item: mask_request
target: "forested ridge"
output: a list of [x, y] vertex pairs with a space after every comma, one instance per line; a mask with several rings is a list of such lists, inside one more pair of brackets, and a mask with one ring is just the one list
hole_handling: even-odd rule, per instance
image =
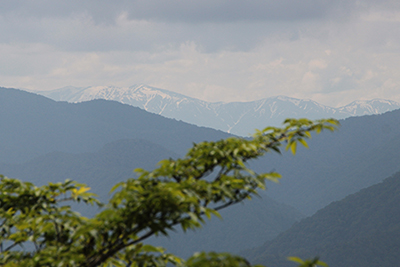
[[[53, 101], [44, 97], [18, 90], [0, 88], [0, 125], [2, 133], [0, 137], [0, 173], [10, 177], [20, 178], [41, 185], [50, 181], [58, 182], [68, 178], [86, 183], [104, 200], [109, 198], [108, 189], [115, 183], [135, 176], [133, 170], [138, 167], [153, 170], [159, 160], [183, 156], [193, 142], [222, 139], [232, 135], [215, 130], [161, 117], [130, 106], [111, 101], [99, 100], [76, 104]], [[235, 252], [257, 246], [272, 239], [295, 223], [306, 215], [311, 215], [333, 201], [338, 201], [359, 190], [380, 182], [399, 168], [400, 156], [398, 152], [400, 148], [400, 109], [380, 115], [358, 117], [342, 120], [340, 129], [334, 133], [325, 133], [308, 141], [310, 149], [299, 147], [296, 158], [283, 151], [283, 155], [267, 155], [249, 165], [259, 173], [273, 171], [280, 172], [284, 176], [278, 184], [270, 183], [266, 192], [262, 192], [260, 198], [222, 212], [225, 221], [211, 221], [201, 230], [188, 234], [176, 233], [174, 238], [163, 240], [155, 240], [154, 244], [165, 246], [172, 252], [185, 257], [198, 250], [211, 250]], [[346, 250], [361, 255], [370, 249], [355, 244], [391, 243], [390, 238], [395, 237], [398, 232], [397, 226], [393, 226], [391, 232], [380, 229], [359, 234], [354, 233], [355, 239], [338, 241], [330, 222], [319, 219], [310, 229], [324, 229], [328, 231], [315, 236], [325, 240], [323, 245], [331, 254], [314, 251], [304, 257], [319, 255], [328, 263]], [[348, 231], [349, 236], [361, 226], [346, 229], [356, 223], [348, 219], [341, 230]], [[266, 254], [258, 249], [248, 253], [261, 260]], [[395, 250], [397, 245], [393, 242], [391, 247], [381, 246], [386, 251]], [[83, 209], [84, 214], [94, 214], [92, 209]], [[367, 211], [363, 220], [369, 220]], [[345, 213], [356, 215], [349, 211]]]
[[273, 240], [256, 249], [243, 253], [250, 257], [253, 263], [262, 263], [272, 267], [285, 266], [295, 266], [286, 260], [287, 254], [304, 258], [318, 256], [332, 267], [350, 266], [355, 267], [385, 267], [398, 266], [400, 261], [400, 171], [380, 183], [364, 189], [341, 200], [332, 203], [320, 210], [314, 215], [294, 224], [291, 228]]

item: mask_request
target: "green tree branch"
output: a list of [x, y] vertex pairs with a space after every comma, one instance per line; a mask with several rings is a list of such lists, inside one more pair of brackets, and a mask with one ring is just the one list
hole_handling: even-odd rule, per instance
[[[298, 142], [307, 147], [305, 139], [311, 138], [311, 132], [334, 131], [339, 123], [332, 119], [315, 121], [287, 119], [282, 128], [269, 127], [257, 132], [251, 139], [231, 138], [214, 142], [204, 142], [193, 145], [184, 158], [162, 160], [156, 169], [150, 172], [142, 169], [137, 169], [138, 177], [115, 185], [112, 189], [113, 194], [107, 205], [93, 218], [87, 218], [73, 211], [66, 203], [71, 202], [81, 202], [102, 205], [85, 185], [69, 181], [37, 187], [30, 183], [8, 178], [1, 177], [0, 188], [0, 265], [5, 266], [165, 266], [168, 262], [178, 266], [200, 266], [207, 261], [207, 266], [251, 266], [245, 259], [227, 254], [207, 253], [196, 254], [186, 262], [162, 249], [142, 243], [148, 238], [155, 235], [169, 236], [169, 231], [179, 226], [185, 231], [201, 227], [212, 215], [220, 217], [218, 211], [257, 195], [258, 189], [265, 189], [266, 180], [277, 181], [281, 176], [274, 172], [257, 174], [245, 164], [250, 160], [256, 159], [271, 151], [280, 153], [282, 144], [295, 155]], [[310, 261], [311, 267], [318, 263]], [[31, 243], [34, 249], [27, 249]]]

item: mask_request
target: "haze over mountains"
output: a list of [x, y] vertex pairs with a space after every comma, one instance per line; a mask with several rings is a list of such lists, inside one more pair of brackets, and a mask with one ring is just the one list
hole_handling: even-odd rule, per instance
[[[140, 166], [150, 170], [162, 158], [182, 156], [193, 142], [226, 138], [231, 134], [204, 127], [200, 127], [147, 112], [139, 108], [113, 101], [97, 100], [79, 103], [57, 102], [42, 96], [14, 89], [0, 88], [0, 174], [32, 181], [39, 184], [71, 178], [90, 185], [102, 198], [106, 198], [109, 188], [117, 182], [133, 176], [133, 169]], [[378, 184], [387, 177], [400, 170], [400, 109], [382, 114], [347, 118], [341, 121], [341, 128], [335, 133], [324, 132], [309, 141], [310, 149], [299, 148], [295, 157], [288, 153], [268, 155], [250, 164], [258, 172], [277, 171], [284, 176], [279, 184], [267, 183], [268, 189], [260, 200], [254, 200], [227, 210], [222, 222], [215, 220], [202, 230], [189, 235], [171, 234], [171, 240], [162, 241], [171, 251], [183, 255], [199, 250], [214, 250], [235, 252], [257, 246], [275, 237], [305, 215], [321, 214], [317, 210], [371, 185]], [[365, 238], [359, 232], [351, 230], [359, 240], [368, 240], [371, 247], [366, 248], [359, 246], [362, 255], [376, 244], [398, 244], [393, 240], [398, 232], [397, 224], [390, 224], [398, 217], [388, 215], [387, 209], [381, 208], [388, 226], [394, 225], [393, 232], [375, 232]], [[387, 205], [384, 193], [370, 196], [367, 206], [376, 207], [380, 203]], [[329, 220], [320, 220], [318, 235], [322, 238], [322, 232], [333, 228], [325, 222]], [[397, 199], [393, 198], [390, 214], [400, 214], [400, 208]], [[357, 221], [359, 227], [366, 223], [364, 219]], [[349, 248], [356, 244], [350, 239]], [[366, 210], [363, 218], [370, 218]], [[329, 243], [327, 247], [333, 247], [336, 243]], [[385, 264], [376, 266], [394, 266]]]
[[297, 208], [306, 215], [311, 215], [333, 201], [339, 200], [350, 194], [354, 193], [361, 189], [379, 182], [400, 170], [400, 109], [382, 114], [357, 117], [351, 117], [340, 121], [341, 125], [338, 131], [331, 133], [323, 133], [319, 136], [315, 136], [308, 142], [310, 149], [305, 149], [301, 147], [295, 156], [287, 155], [282, 156], [274, 155], [269, 155], [263, 159], [254, 163], [259, 171], [268, 166], [282, 174], [283, 178], [279, 184], [271, 184], [268, 194], [278, 201], [282, 201]]
[[338, 119], [356, 116], [378, 114], [400, 108], [400, 104], [394, 101], [378, 99], [367, 101], [355, 101], [343, 107], [335, 108], [323, 105], [311, 100], [304, 100], [282, 96], [273, 97], [250, 102], [214, 103], [199, 100], [166, 90], [160, 89], [145, 85], [136, 85], [129, 87], [98, 86], [94, 87], [66, 87], [50, 91], [35, 92], [57, 101], [80, 102], [96, 99], [113, 100], [141, 108], [149, 112], [201, 126], [209, 127], [245, 137], [254, 132], [254, 129], [262, 129], [267, 126], [280, 126], [284, 119], [306, 117], [310, 119], [316, 119], [332, 117]]
[[[177, 154], [161, 146], [142, 139], [125, 139], [109, 143], [99, 150], [91, 153], [76, 153], [54, 152], [33, 159], [27, 162], [19, 164], [0, 164], [0, 173], [8, 176], [26, 180], [38, 185], [70, 179], [85, 183], [91, 187], [91, 191], [97, 193], [103, 202], [108, 201], [110, 186], [134, 176], [133, 169], [142, 168], [149, 170], [153, 169], [160, 160], [167, 158], [178, 158]], [[168, 248], [169, 252], [175, 253], [185, 258], [200, 250], [227, 251], [235, 252], [261, 244], [266, 240], [270, 240], [289, 227], [295, 222], [304, 217], [301, 213], [289, 206], [275, 201], [262, 192], [262, 199], [256, 198], [241, 205], [237, 205], [221, 212], [224, 219], [220, 220], [216, 217], [207, 223], [206, 227], [195, 232], [183, 233], [172, 233], [170, 239], [158, 239], [151, 242]], [[90, 206], [80, 206], [79, 211], [87, 216], [94, 215], [96, 209]]]
[[290, 267], [295, 265], [286, 260], [288, 255], [304, 258], [312, 258], [318, 255], [332, 267], [340, 267], [347, 266], [356, 267], [399, 266], [400, 258], [400, 172], [380, 183], [362, 190], [339, 201], [332, 203], [319, 211], [314, 215], [297, 223], [287, 231], [260, 247], [243, 253], [255, 263], [261, 263], [271, 267]]
[[150, 113], [138, 108], [112, 101], [98, 100], [77, 104], [55, 101], [42, 96], [14, 89], [0, 88], [0, 125], [2, 134], [0, 136], [0, 162], [9, 163], [23, 162], [46, 153], [57, 151], [76, 153], [97, 151], [107, 143], [123, 139], [141, 138], [160, 145], [181, 155], [185, 153], [192, 143], [207, 140], [215, 140], [231, 136], [224, 132], [191, 125]]
[[[133, 169], [138, 168], [153, 169], [158, 161], [166, 158], [183, 156], [194, 142], [209, 141], [227, 138], [229, 134], [209, 128], [200, 127], [149, 113], [141, 109], [113, 101], [97, 100], [76, 104], [56, 101], [34, 94], [14, 89], [0, 88], [0, 170], [0, 174], [29, 181], [39, 185], [48, 183], [62, 181], [68, 178], [87, 184], [105, 201], [112, 186], [118, 182], [134, 176]], [[186, 236], [182, 233], [174, 235], [172, 240], [157, 240], [158, 244], [166, 245], [170, 252], [186, 257], [201, 249], [222, 250], [236, 252], [263, 242], [274, 237], [291, 226], [294, 222], [304, 216], [292, 207], [275, 201], [265, 196], [244, 205], [237, 205], [223, 213], [226, 221], [220, 221], [216, 218], [206, 229]], [[79, 209], [86, 214], [93, 214], [93, 209]], [[230, 232], [234, 232], [239, 235], [231, 235]], [[184, 241], [186, 246], [180, 246]]]

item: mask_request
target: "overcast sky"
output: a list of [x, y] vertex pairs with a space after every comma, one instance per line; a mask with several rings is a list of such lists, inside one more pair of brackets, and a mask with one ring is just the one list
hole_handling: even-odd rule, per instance
[[0, 0], [0, 86], [38, 90], [49, 90], [71, 85], [81, 87], [101, 85], [128, 86], [141, 83], [173, 91], [208, 101], [249, 101], [279, 95], [311, 99], [330, 106], [341, 106], [358, 99], [384, 98], [400, 102], [400, 0], [167, 0], [5, 0]]

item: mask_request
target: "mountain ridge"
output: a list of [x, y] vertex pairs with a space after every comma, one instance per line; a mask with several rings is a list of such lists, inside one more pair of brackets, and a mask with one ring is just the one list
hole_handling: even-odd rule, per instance
[[[184, 155], [193, 142], [218, 140], [232, 136], [224, 132], [188, 124], [147, 112], [136, 107], [114, 101], [96, 100], [79, 103], [56, 102], [45, 97], [21, 91], [0, 89], [0, 126], [7, 125], [1, 128], [0, 143], [0, 163], [23, 162], [33, 157], [53, 151], [80, 153], [94, 151], [104, 144], [121, 139], [141, 138], [160, 145], [180, 155]], [[400, 109], [382, 114], [348, 118], [341, 121], [340, 130], [334, 133], [325, 133], [308, 141], [310, 150], [299, 147], [296, 157], [270, 154], [251, 163], [255, 171], [261, 173], [273, 169], [284, 176], [280, 184], [270, 184], [270, 197], [294, 207], [304, 214], [310, 215], [322, 207], [351, 193], [380, 181], [398, 169], [400, 140]]]
[[200, 126], [209, 127], [237, 135], [246, 136], [255, 129], [261, 129], [268, 125], [279, 126], [283, 120], [289, 117], [297, 118], [304, 117], [311, 119], [319, 119], [329, 117], [340, 119], [355, 116], [378, 114], [400, 108], [400, 103], [390, 100], [379, 99], [354, 101], [344, 106], [337, 108], [330, 107], [308, 99], [298, 99], [281, 95], [248, 102], [208, 102], [163, 89], [153, 87], [142, 84], [126, 87], [104, 86], [80, 87], [74, 87], [70, 86], [50, 91], [39, 91], [34, 93], [43, 95], [57, 101], [64, 101], [77, 103], [97, 99], [112, 100], [144, 109], [146, 111]]
[[[149, 148], [144, 148], [146, 153], [152, 152], [150, 147], [161, 146], [165, 152], [150, 153], [160, 156], [174, 152], [181, 157], [194, 142], [218, 140], [232, 136], [226, 133], [177, 121], [147, 112], [141, 109], [114, 101], [96, 100], [80, 103], [57, 102], [42, 96], [18, 90], [0, 88], [0, 126], [2, 134], [0, 136], [0, 161], [6, 163], [19, 162], [54, 151], [60, 151], [45, 157], [52, 160], [49, 164], [40, 164], [36, 161], [30, 165], [31, 169], [25, 172], [28, 178], [33, 177], [33, 169], [38, 172], [38, 177], [42, 179], [51, 166], [61, 174], [47, 173], [48, 177], [63, 179], [67, 171], [82, 171], [82, 177], [93, 176], [97, 186], [101, 186], [101, 180], [110, 185], [103, 177], [111, 178], [113, 184], [124, 168], [130, 173], [136, 165], [131, 159], [135, 156], [146, 160], [140, 149], [118, 140], [125, 139], [145, 140]], [[283, 178], [279, 184], [269, 183], [267, 195], [277, 201], [293, 207], [305, 215], [310, 215], [327, 205], [361, 189], [380, 182], [386, 177], [398, 170], [400, 141], [400, 109], [382, 114], [348, 118], [341, 121], [340, 130], [334, 133], [325, 133], [308, 141], [310, 150], [299, 147], [295, 158], [283, 151], [282, 155], [271, 153], [249, 164], [258, 173], [268, 172], [272, 170], [282, 174]], [[114, 173], [105, 172], [99, 168], [93, 168], [92, 162], [98, 157], [92, 154], [87, 161], [71, 154], [61, 157], [63, 153], [89, 153], [97, 151], [110, 142], [114, 142], [112, 147], [101, 153], [100, 167], [112, 171], [108, 164], [117, 164]], [[256, 245], [253, 240], [260, 237], [259, 232], [271, 229], [248, 224], [253, 237], [248, 233], [243, 236], [250, 237], [251, 247]], [[64, 159], [77, 162], [74, 167], [67, 167]], [[248, 216], [244, 214], [243, 219], [253, 222]], [[134, 144], [145, 145], [142, 141], [135, 141]], [[239, 244], [239, 240], [233, 240], [231, 245]], [[61, 167], [54, 166], [57, 162], [62, 163]], [[260, 211], [266, 211], [260, 203]], [[0, 166], [5, 172], [7, 166]], [[124, 148], [129, 148], [127, 152], [122, 152]], [[254, 221], [262, 220], [261, 216]]]
[[113, 101], [101, 100], [96, 100], [80, 103], [57, 102], [43, 96], [14, 89], [0, 88], [0, 128], [1, 132], [0, 139], [0, 162], [7, 163], [16, 163], [26, 161], [34, 157], [54, 151], [71, 152], [77, 153], [94, 151], [106, 143], [127, 138], [142, 138], [160, 145], [180, 155], [184, 155], [193, 142], [200, 142], [206, 140], [216, 140], [230, 136], [224, 132], [188, 124], [147, 112], [139, 108]]
[[397, 266], [400, 259], [400, 216], [398, 204], [400, 200], [400, 171], [379, 183], [363, 189], [340, 200], [333, 202], [310, 217], [306, 218], [295, 224], [288, 230], [282, 233], [277, 238], [266, 242], [263, 246], [242, 253], [255, 263], [267, 264], [272, 267], [277, 266], [294, 266], [286, 260], [286, 256], [295, 256], [303, 258], [309, 258], [318, 256], [330, 266], [337, 266], [370, 267], [379, 266], [384, 267]]

